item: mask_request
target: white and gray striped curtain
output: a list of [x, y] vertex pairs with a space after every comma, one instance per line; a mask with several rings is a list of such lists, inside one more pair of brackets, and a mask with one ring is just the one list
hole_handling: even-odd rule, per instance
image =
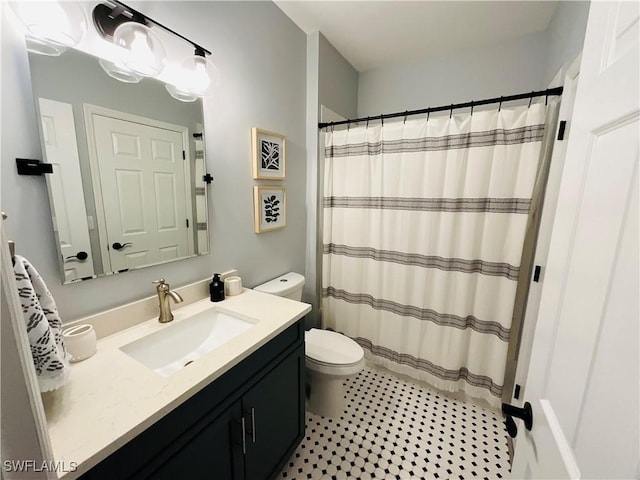
[[326, 133], [325, 151], [323, 251], [323, 326], [346, 334], [361, 344], [370, 360], [448, 391], [461, 390], [472, 397], [483, 398], [496, 406], [500, 404], [520, 261], [545, 124], [545, 105], [497, 110], [371, 126]]

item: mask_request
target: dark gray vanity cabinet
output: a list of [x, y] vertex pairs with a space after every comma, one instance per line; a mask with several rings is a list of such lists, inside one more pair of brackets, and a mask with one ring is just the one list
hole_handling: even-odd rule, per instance
[[173, 480], [178, 478], [227, 480], [270, 480], [278, 475], [304, 435], [304, 337], [303, 320], [300, 320], [139, 435], [81, 477], [83, 480], [122, 479], [134, 479]]

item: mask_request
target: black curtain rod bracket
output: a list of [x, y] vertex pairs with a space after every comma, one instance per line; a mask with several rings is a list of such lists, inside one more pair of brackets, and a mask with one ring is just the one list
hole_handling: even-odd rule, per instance
[[474, 107], [492, 104], [499, 103], [501, 109], [502, 103], [512, 101], [528, 99], [545, 96], [545, 105], [549, 96], [560, 96], [563, 92], [563, 87], [557, 87], [544, 90], [518, 94], [462, 103], [409, 111], [399, 112], [372, 117], [364, 117], [331, 122], [321, 122], [317, 124], [320, 129], [327, 127], [362, 122], [366, 121], [368, 126], [369, 120], [375, 118], [380, 118], [381, 122], [389, 118], [405, 117], [412, 115], [427, 114], [427, 121], [431, 112], [450, 111], [450, 116], [454, 110], [471, 107], [473, 112]]

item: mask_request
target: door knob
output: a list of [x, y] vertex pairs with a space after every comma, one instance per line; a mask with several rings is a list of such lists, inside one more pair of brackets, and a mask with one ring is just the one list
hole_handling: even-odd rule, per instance
[[79, 261], [83, 261], [87, 259], [89, 257], [88, 256], [87, 252], [83, 251], [79, 251], [76, 255], [66, 257], [65, 260], [68, 260], [75, 259]]
[[132, 243], [126, 243], [122, 244], [118, 242], [116, 242], [112, 244], [112, 248], [116, 250], [120, 250], [128, 246], [132, 245]]
[[502, 405], [502, 411], [506, 417], [506, 426], [509, 434], [513, 439], [517, 434], [517, 427], [513, 418], [514, 417], [524, 420], [525, 428], [530, 431], [532, 429], [533, 415], [531, 404], [526, 401], [523, 408], [504, 403]]

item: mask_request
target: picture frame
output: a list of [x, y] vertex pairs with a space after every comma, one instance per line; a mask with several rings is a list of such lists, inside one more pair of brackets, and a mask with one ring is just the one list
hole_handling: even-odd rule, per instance
[[286, 227], [286, 187], [266, 185], [264, 186], [253, 186], [254, 200], [254, 227], [255, 233], [262, 233], [280, 229]]
[[280, 134], [257, 128], [252, 128], [253, 177], [255, 179], [260, 180], [264, 179], [269, 180], [283, 180], [285, 176], [286, 148], [286, 137]]

